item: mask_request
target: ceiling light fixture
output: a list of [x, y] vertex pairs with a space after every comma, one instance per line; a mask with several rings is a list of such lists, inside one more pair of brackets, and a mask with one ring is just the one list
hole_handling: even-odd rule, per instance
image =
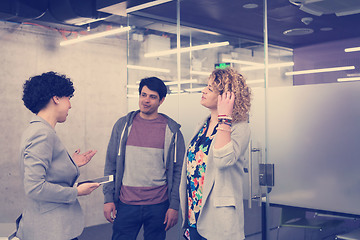
[[328, 31], [332, 31], [334, 29], [331, 27], [323, 27], [319, 29], [321, 30], [319, 31], [326, 31], [324, 32]]
[[349, 73], [345, 75], [348, 77], [360, 77], [360, 73], [359, 72], [357, 73]]
[[184, 84], [195, 83], [199, 82], [195, 79], [191, 79], [193, 80], [185, 80], [179, 81], [169, 82], [165, 82], [165, 85], [169, 86], [173, 85]]
[[193, 51], [206, 49], [224, 46], [229, 45], [229, 43], [228, 41], [224, 41], [226, 42], [212, 43], [201, 45], [188, 47], [177, 49], [178, 48], [168, 50], [155, 52], [150, 53], [146, 53], [145, 52], [144, 57], [157, 57], [167, 55], [175, 54], [179, 51], [181, 53]]
[[258, 4], [252, 3], [247, 3], [249, 4], [244, 4], [242, 7], [246, 9], [253, 9], [258, 7]]
[[211, 72], [209, 72], [195, 71], [191, 70], [190, 73], [190, 74], [199, 75], [206, 76], [210, 76]]
[[139, 86], [137, 85], [127, 85], [127, 88], [129, 88], [132, 89], [130, 88], [134, 89], [138, 89]]
[[256, 80], [246, 80], [246, 83], [249, 84], [264, 83], [264, 79], [260, 79]]
[[114, 29], [107, 31], [97, 33], [73, 39], [60, 42], [60, 46], [64, 46], [74, 44], [80, 42], [86, 41], [94, 39], [108, 36], [122, 33], [126, 32], [132, 29], [128, 26], [126, 27], [122, 27], [115, 29]]
[[307, 28], [296, 28], [294, 29], [290, 29], [283, 32], [284, 35], [289, 36], [299, 36], [304, 35], [311, 34], [315, 31], [313, 29]]
[[155, 1], [151, 1], [147, 3], [142, 4], [126, 9], [126, 13], [129, 13], [137, 11], [151, 7], [155, 6], [168, 2], [173, 1], [171, 0], [157, 0]]
[[261, 63], [257, 63], [249, 61], [241, 60], [232, 59], [228, 58], [224, 58], [223, 57], [222, 62], [228, 62], [232, 63], [241, 64], [255, 66], [262, 66], [265, 64]]
[[173, 94], [184, 93], [184, 90], [170, 90], [170, 93]]
[[[294, 66], [294, 62], [284, 62], [282, 63], [268, 64], [268, 68], [270, 69], [272, 68], [285, 67]], [[263, 69], [265, 68], [263, 63], [261, 66], [253, 66], [243, 67], [239, 70], [243, 71], [247, 71]]]
[[338, 78], [337, 81], [339, 82], [354, 81], [360, 81], [360, 77], [352, 77], [350, 78]]
[[221, 34], [219, 33], [207, 30], [205, 30], [194, 28], [188, 27], [188, 29], [192, 31], [199, 32], [212, 35], [220, 36]]
[[127, 94], [127, 97], [130, 98], [137, 98], [140, 96], [137, 94]]
[[159, 72], [166, 73], [170, 73], [170, 70], [168, 69], [161, 68], [149, 67], [145, 66], [131, 65], [127, 65], [127, 68], [130, 69], [140, 70], [149, 71]]
[[352, 48], [347, 48], [343, 50], [346, 52], [351, 52], [360, 51], [360, 47], [354, 47]]
[[201, 92], [204, 88], [205, 87], [200, 87], [198, 88], [194, 88], [184, 89], [184, 91], [189, 92]]
[[355, 66], [345, 66], [341, 67], [326, 68], [318, 69], [314, 69], [298, 71], [288, 72], [285, 73], [286, 76], [297, 75], [307, 74], [316, 73], [330, 72], [339, 71], [351, 70], [355, 69]]

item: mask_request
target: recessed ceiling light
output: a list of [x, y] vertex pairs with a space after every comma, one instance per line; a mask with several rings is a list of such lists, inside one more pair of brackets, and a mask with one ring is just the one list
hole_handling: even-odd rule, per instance
[[299, 7], [304, 3], [300, 0], [289, 0], [289, 2]]
[[314, 32], [314, 30], [309, 28], [296, 28], [294, 29], [290, 29], [283, 32], [284, 35], [288, 36], [292, 36], [305, 35], [310, 34]]
[[305, 17], [300, 20], [306, 25], [309, 25], [313, 20], [313, 18], [311, 17]]
[[334, 29], [331, 27], [324, 27], [319, 29], [322, 31], [330, 31]]
[[253, 9], [258, 7], [258, 4], [252, 3], [248, 3], [250, 4], [245, 4], [244, 3], [243, 8], [249, 9]]

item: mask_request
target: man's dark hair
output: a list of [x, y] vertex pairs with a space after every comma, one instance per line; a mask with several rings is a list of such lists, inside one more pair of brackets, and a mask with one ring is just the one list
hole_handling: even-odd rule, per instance
[[26, 107], [32, 112], [36, 114], [46, 106], [49, 102], [51, 98], [55, 96], [60, 97], [72, 97], [75, 90], [72, 81], [64, 75], [59, 74], [51, 71], [43, 74], [31, 77], [27, 80], [25, 82], [23, 86], [23, 95], [22, 99]]
[[147, 86], [150, 90], [155, 91], [159, 94], [160, 101], [161, 100], [165, 97], [166, 97], [167, 92], [167, 88], [163, 81], [160, 79], [156, 77], [148, 77], [150, 78], [145, 78], [141, 80], [139, 87], [139, 94], [141, 94], [142, 88], [145, 86]]

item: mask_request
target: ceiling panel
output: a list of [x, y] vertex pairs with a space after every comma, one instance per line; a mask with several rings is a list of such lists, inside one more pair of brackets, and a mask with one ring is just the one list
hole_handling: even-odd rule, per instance
[[[318, 16], [308, 13], [300, 9], [301, 5], [297, 6], [293, 4], [288, 0], [270, 0], [268, 4], [268, 27], [269, 43], [280, 46], [293, 48], [311, 45], [324, 42], [352, 38], [360, 36], [360, 28], [355, 24], [360, 23], [360, 14], [355, 14], [344, 16], [336, 16], [335, 13], [325, 14]], [[200, 26], [206, 29], [212, 30], [241, 37], [245, 37], [249, 39], [262, 42], [263, 38], [263, 0], [228, 0], [224, 1], [214, 0], [183, 0], [181, 3], [181, 24], [189, 26]], [[156, 15], [164, 18], [176, 20], [176, 0], [171, 3], [164, 4], [151, 8], [142, 11], [136, 14]], [[301, 28], [312, 29], [313, 33], [307, 35], [287, 36], [283, 34], [286, 30]], [[353, 3], [353, 0], [340, 0], [345, 4], [349, 5], [353, 4], [355, 10], [359, 5]], [[248, 9], [242, 7], [248, 3], [257, 4], [258, 8]], [[301, 20], [304, 18], [313, 18], [308, 25]], [[335, 0], [321, 0], [317, 2], [331, 2]], [[299, 0], [298, 4], [307, 0]]]
[[[358, 25], [360, 21], [360, 0], [355, 0], [268, 0], [268, 28], [269, 44], [294, 48], [332, 41], [360, 37], [360, 29]], [[59, 29], [78, 31], [83, 30], [90, 26], [93, 30], [102, 24], [119, 26], [128, 23], [124, 14], [124, 4], [133, 5], [140, 2], [133, 0], [106, 0], [22, 0], [1, 0], [0, 5], [0, 20], [17, 22], [21, 23], [26, 22], [41, 24]], [[219, 32], [229, 36], [239, 37], [257, 42], [263, 42], [263, 0], [184, 0], [180, 1], [181, 25], [189, 27]], [[177, 1], [176, 0], [135, 12], [132, 14], [156, 18], [174, 24], [176, 23], [176, 11]], [[170, 31], [174, 33], [175, 28], [167, 29], [161, 29], [161, 25], [153, 25], [142, 26], [149, 29], [153, 26], [155, 31]], [[256, 8], [243, 8], [249, 4]], [[142, 4], [151, 0], [140, 0]], [[289, 29], [292, 34], [284, 35]], [[91, 22], [83, 25], [81, 21]], [[298, 35], [302, 33], [310, 33], [305, 35]], [[87, 10], [85, 14], [83, 9]], [[105, 9], [113, 9], [108, 11]]]

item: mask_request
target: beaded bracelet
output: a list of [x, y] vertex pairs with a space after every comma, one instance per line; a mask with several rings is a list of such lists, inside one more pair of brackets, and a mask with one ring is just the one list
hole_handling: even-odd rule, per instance
[[217, 130], [228, 131], [226, 132], [231, 132], [231, 130], [230, 129], [226, 129], [219, 127], [217, 127]]
[[230, 126], [231, 128], [232, 124], [232, 119], [222, 118], [218, 118], [218, 123], [221, 124], [225, 124]]
[[219, 122], [219, 124], [223, 124], [227, 125], [231, 127], [232, 125], [232, 123], [230, 122]]
[[232, 120], [232, 117], [230, 116], [226, 116], [218, 115], [218, 119], [228, 119]]
[[218, 118], [218, 122], [224, 122], [222, 121], [229, 122], [231, 123], [232, 121], [232, 119], [224, 118]]

